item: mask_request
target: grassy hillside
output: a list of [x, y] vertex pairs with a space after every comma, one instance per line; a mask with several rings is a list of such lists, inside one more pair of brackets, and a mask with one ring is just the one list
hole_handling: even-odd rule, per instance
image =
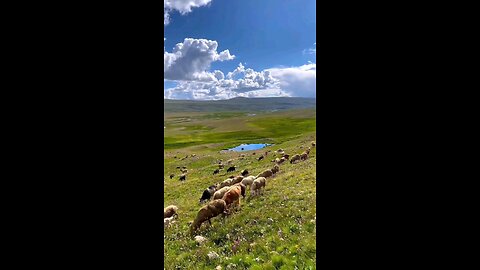
[[[218, 159], [234, 159], [238, 175], [240, 170], [248, 169], [253, 176], [273, 166], [274, 150], [281, 148], [291, 155], [303, 152], [315, 138], [315, 108], [273, 112], [263, 112], [259, 111], [246, 113], [235, 112], [201, 113], [167, 113], [165, 117], [165, 159], [164, 206], [173, 204], [179, 206], [179, 219], [164, 231], [165, 269], [215, 269], [218, 265], [225, 269], [315, 269], [316, 249], [315, 243], [316, 211], [315, 197], [316, 175], [316, 149], [312, 148], [309, 159], [296, 164], [284, 163], [275, 177], [267, 179], [267, 185], [263, 195], [251, 199], [249, 189], [246, 200], [241, 200], [241, 210], [225, 218], [219, 216], [212, 219], [212, 227], [204, 223], [197, 234], [209, 239], [206, 243], [199, 246], [188, 232], [188, 222], [193, 220], [201, 206], [198, 201], [206, 187], [224, 180], [230, 175], [224, 170], [218, 175], [212, 176]], [[266, 142], [275, 144], [264, 149], [244, 152], [220, 152], [219, 150], [235, 146], [241, 143], [264, 143]], [[176, 166], [188, 166], [187, 180], [183, 183], [178, 180], [180, 173]], [[268, 150], [272, 150], [265, 160], [257, 161], [258, 155]], [[213, 251], [220, 256], [216, 259], [209, 259], [207, 254]], [[241, 239], [238, 248], [234, 253], [232, 247], [236, 239]], [[246, 155], [245, 159], [239, 159], [241, 153]], [[172, 180], [168, 176], [172, 173], [176, 175]], [[187, 154], [189, 157], [181, 161]]]
[[261, 110], [265, 111], [276, 110], [282, 110], [300, 108], [313, 108], [316, 104], [316, 98], [310, 98], [286, 97], [262, 98], [243, 98], [239, 97], [227, 100], [205, 101], [183, 100], [174, 100], [164, 99], [164, 109], [166, 113], [173, 112], [218, 112], [241, 111], [256, 111]]

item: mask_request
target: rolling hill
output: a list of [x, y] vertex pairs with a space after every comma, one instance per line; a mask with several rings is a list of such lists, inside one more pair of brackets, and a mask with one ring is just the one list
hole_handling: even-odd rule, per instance
[[199, 100], [176, 100], [164, 99], [164, 113], [177, 112], [216, 112], [239, 111], [262, 111], [283, 110], [292, 109], [311, 108], [316, 107], [316, 98], [284, 97], [260, 98], [248, 98], [238, 97], [233, 99], [223, 100], [211, 100], [207, 101]]

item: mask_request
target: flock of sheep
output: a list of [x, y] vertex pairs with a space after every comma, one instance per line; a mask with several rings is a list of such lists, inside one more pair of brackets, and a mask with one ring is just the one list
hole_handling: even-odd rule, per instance
[[[273, 168], [264, 171], [255, 176], [249, 174], [248, 170], [243, 170], [240, 175], [235, 176], [231, 176], [227, 179], [219, 183], [210, 186], [204, 190], [199, 201], [199, 204], [208, 203], [200, 208], [195, 219], [190, 222], [190, 233], [193, 233], [199, 229], [204, 222], [208, 222], [211, 226], [211, 219], [221, 214], [225, 217], [229, 214], [236, 208], [240, 209], [240, 197], [245, 198], [248, 187], [252, 197], [262, 194], [266, 186], [267, 179], [274, 176], [280, 169], [279, 164], [281, 164], [291, 157], [282, 150], [284, 149], [280, 149], [275, 152], [281, 154], [281, 158], [277, 158], [271, 161], [276, 163]], [[178, 207], [173, 205], [164, 208], [164, 226], [166, 227], [175, 220], [173, 219], [178, 217]], [[296, 154], [290, 159], [290, 163], [293, 164], [299, 161], [303, 161], [307, 159], [310, 152], [310, 146], [301, 154]], [[181, 181], [186, 180], [186, 175], [187, 171], [186, 167], [176, 167], [181, 170], [183, 174], [179, 177]], [[225, 167], [221, 159], [218, 163], [219, 168], [213, 172], [214, 176], [221, 169]], [[270, 151], [267, 151], [258, 158], [259, 161], [266, 157]], [[235, 171], [237, 166], [232, 166], [227, 169], [227, 172]], [[234, 160], [228, 160], [226, 164], [231, 164]], [[312, 142], [312, 147], [315, 147], [315, 142]], [[244, 153], [239, 158], [245, 158]], [[173, 174], [171, 174], [169, 179], [173, 179]]]

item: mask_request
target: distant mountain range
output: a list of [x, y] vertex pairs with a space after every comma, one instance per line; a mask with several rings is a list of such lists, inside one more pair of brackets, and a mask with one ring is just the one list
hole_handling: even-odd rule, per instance
[[209, 112], [232, 111], [260, 111], [283, 110], [289, 109], [312, 108], [316, 108], [316, 98], [284, 97], [258, 98], [248, 98], [238, 97], [233, 99], [223, 100], [180, 100], [164, 99], [164, 112]]

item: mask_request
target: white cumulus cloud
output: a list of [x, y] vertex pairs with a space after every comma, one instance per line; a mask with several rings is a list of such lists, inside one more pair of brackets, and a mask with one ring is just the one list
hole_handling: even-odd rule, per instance
[[208, 5], [212, 0], [164, 0], [164, 25], [168, 25], [170, 21], [170, 12], [175, 11], [179, 12], [180, 14], [184, 15], [191, 12], [193, 7], [194, 8], [195, 8]]
[[229, 50], [225, 50], [219, 53], [217, 52], [218, 44], [216, 41], [201, 39], [186, 38], [183, 42], [176, 45], [171, 53], [164, 51], [164, 73], [165, 79], [170, 80], [204, 81], [209, 81], [221, 79], [225, 76], [219, 71], [215, 71], [214, 73], [208, 72], [212, 62], [219, 61], [225, 61], [235, 59], [234, 55], [230, 54]]

